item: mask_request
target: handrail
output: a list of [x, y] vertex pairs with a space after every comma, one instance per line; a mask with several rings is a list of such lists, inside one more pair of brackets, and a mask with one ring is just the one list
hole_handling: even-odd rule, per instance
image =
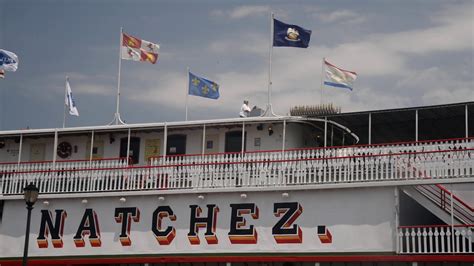
[[87, 159], [67, 160], [61, 160], [51, 161], [53, 160], [47, 161], [35, 161], [15, 162], [0, 162], [0, 165], [9, 165], [9, 164], [14, 165], [21, 164], [19, 165], [28, 164], [40, 164], [53, 163], [53, 162], [57, 163], [61, 163], [66, 162], [64, 163], [75, 162], [87, 162], [91, 161], [95, 162], [100, 161], [121, 160], [126, 160], [126, 157], [117, 157], [115, 158], [105, 158]]
[[343, 156], [332, 153], [326, 154], [317, 154], [313, 152], [306, 152], [298, 154], [283, 154], [253, 155], [242, 158], [235, 156], [227, 158], [217, 158], [210, 160], [172, 160], [154, 165], [135, 166], [127, 164], [123, 161], [104, 164], [80, 164], [77, 168], [73, 164], [62, 167], [35, 167], [19, 169], [9, 168], [0, 173], [0, 192], [4, 195], [17, 195], [22, 193], [22, 188], [31, 182], [36, 183], [42, 193], [49, 194], [54, 193], [159, 190], [166, 189], [202, 189], [249, 187], [285, 187], [289, 186], [371, 182], [406, 180], [444, 179], [473, 177], [474, 171], [474, 148], [469, 145], [463, 150], [443, 150], [431, 149], [427, 151], [405, 152]]
[[[465, 202], [457, 196], [453, 194], [453, 199], [454, 199], [470, 210], [472, 212], [474, 212], [474, 207], [472, 207], [467, 203]], [[445, 188], [441, 185], [440, 184], [436, 184], [436, 186], [449, 195], [451, 195], [451, 192]]]
[[227, 152], [213, 153], [201, 154], [203, 153], [187, 154], [167, 155], [153, 156], [149, 157], [149, 161], [154, 159], [180, 157], [203, 156], [231, 155], [238, 154], [268, 153], [273, 152], [286, 152], [295, 151], [318, 150], [329, 150], [349, 148], [366, 148], [390, 146], [406, 144], [421, 144], [425, 143], [442, 144], [440, 142], [448, 142], [464, 140], [469, 140], [474, 139], [474, 137], [469, 137], [467, 138], [454, 138], [446, 139], [424, 140], [415, 141], [399, 142], [392, 142], [376, 144], [360, 144], [341, 146], [316, 147], [304, 148], [299, 148], [287, 149], [284, 151], [280, 150], [282, 149], [274, 150], [246, 151], [242, 152]]
[[405, 156], [425, 154], [457, 152], [468, 151], [474, 151], [474, 147], [461, 150], [447, 150], [433, 151], [411, 152], [392, 153], [380, 154], [371, 154], [347, 156], [320, 157], [316, 158], [279, 159], [275, 160], [257, 160], [235, 161], [199, 163], [179, 164], [154, 165], [136, 166], [131, 165], [124, 167], [98, 168], [63, 169], [46, 170], [24, 171], [20, 171], [0, 172], [0, 174], [16, 174], [39, 173], [62, 172], [92, 171], [103, 170], [103, 171], [112, 170], [124, 170], [145, 169], [162, 168], [177, 167], [198, 166], [223, 165], [250, 164], [248, 163], [256, 164], [282, 163], [306, 161], [323, 161], [345, 159], [355, 159], [379, 157]]
[[474, 224], [461, 224], [449, 225], [445, 224], [443, 225], [417, 225], [403, 226], [399, 226], [397, 227], [401, 229], [418, 228], [427, 228], [444, 227], [474, 227]]
[[[447, 212], [451, 212], [447, 208], [445, 202], [444, 203], [445, 196], [443, 195], [444, 191], [440, 189], [440, 195], [438, 190], [433, 191], [428, 188], [440, 187], [436, 186], [426, 185], [421, 185], [416, 187], [417, 191], [418, 190], [423, 194], [430, 200], [436, 204], [442, 209]], [[462, 204], [460, 205], [461, 202], [453, 202], [453, 208], [454, 216], [467, 224], [474, 223], [474, 218], [470, 212], [470, 210], [466, 210], [462, 208]], [[468, 208], [468, 206], [463, 206]]]

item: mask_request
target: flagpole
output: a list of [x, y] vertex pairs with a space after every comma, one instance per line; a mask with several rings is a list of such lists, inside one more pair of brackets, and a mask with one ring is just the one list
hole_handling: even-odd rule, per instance
[[273, 48], [274, 28], [274, 14], [275, 13], [271, 12], [270, 21], [271, 28], [270, 32], [269, 53], [269, 63], [268, 82], [267, 103], [267, 107], [263, 115], [261, 116], [265, 116], [268, 113], [274, 115], [272, 108], [271, 100], [271, 96], [272, 76], [272, 58]]
[[188, 101], [189, 79], [189, 75], [190, 69], [191, 68], [187, 67], [187, 74], [186, 78], [187, 82], [185, 88], [185, 117], [185, 121], [189, 120], [188, 119]]
[[115, 124], [116, 125], [121, 124], [125, 124], [122, 120], [120, 116], [119, 110], [120, 102], [120, 91], [121, 71], [122, 52], [123, 34], [123, 27], [121, 27], [120, 30], [120, 36], [119, 53], [119, 57], [118, 76], [117, 95], [116, 102], [116, 111], [114, 115], [114, 119], [112, 121], [109, 125]]
[[272, 58], [273, 48], [274, 28], [273, 26], [274, 22], [274, 14], [275, 13], [271, 12], [270, 22], [271, 28], [270, 40], [270, 44], [269, 49], [270, 47], [269, 56], [269, 70], [268, 85], [268, 89], [267, 102], [269, 110], [271, 110], [271, 95], [272, 75]]
[[66, 106], [67, 92], [67, 88], [68, 76], [66, 76], [65, 89], [64, 104], [63, 122], [63, 126], [61, 127], [65, 128], [66, 118]]
[[323, 101], [323, 87], [324, 71], [324, 63], [325, 59], [323, 56], [322, 68], [321, 73], [321, 77], [320, 94], [320, 105], [322, 105]]

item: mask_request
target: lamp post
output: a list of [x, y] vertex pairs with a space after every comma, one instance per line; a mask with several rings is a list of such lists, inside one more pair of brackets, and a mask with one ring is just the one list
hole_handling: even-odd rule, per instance
[[25, 266], [27, 265], [28, 249], [28, 248], [30, 229], [31, 212], [32, 210], [34, 205], [38, 198], [39, 190], [32, 182], [24, 188], [24, 197], [27, 207], [27, 220], [25, 237], [24, 250], [22, 265]]

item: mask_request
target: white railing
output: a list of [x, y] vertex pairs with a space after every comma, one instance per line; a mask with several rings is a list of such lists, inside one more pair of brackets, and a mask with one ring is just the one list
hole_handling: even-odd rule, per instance
[[393, 153], [373, 155], [363, 155], [336, 157], [296, 157], [292, 155], [278, 157], [276, 152], [248, 154], [244, 159], [237, 156], [224, 158], [219, 156], [213, 160], [188, 163], [178, 163], [168, 160], [161, 165], [143, 166], [138, 167], [132, 166], [119, 167], [57, 170], [47, 170], [23, 172], [3, 172], [0, 177], [0, 190], [3, 195], [21, 194], [24, 187], [31, 182], [35, 183], [42, 193], [94, 192], [117, 191], [219, 188], [252, 187], [278, 187], [344, 183], [376, 182], [381, 181], [415, 180], [459, 178], [469, 178], [474, 177], [474, 148], [470, 148], [451, 150]]
[[34, 172], [39, 171], [62, 170], [87, 169], [92, 168], [111, 168], [122, 167], [127, 166], [128, 162], [125, 158], [106, 158], [104, 159], [82, 160], [69, 160], [47, 161], [22, 162], [16, 163], [11, 162], [5, 163], [0, 163], [0, 173], [17, 172]]
[[428, 226], [400, 226], [398, 229], [398, 252], [401, 254], [437, 254], [441, 253], [456, 254], [474, 253], [474, 225], [430, 225]]
[[192, 154], [152, 157], [150, 160], [150, 166], [169, 165], [180, 165], [208, 163], [235, 162], [254, 160], [292, 160], [299, 159], [301, 160], [319, 158], [376, 155], [399, 153], [410, 153], [429, 152], [445, 150], [460, 150], [474, 148], [474, 138], [464, 138], [462, 139], [434, 140], [430, 141], [390, 143], [384, 144], [366, 145], [340, 146], [324, 148], [293, 149], [284, 151], [278, 150], [270, 151], [222, 153], [210, 154]]

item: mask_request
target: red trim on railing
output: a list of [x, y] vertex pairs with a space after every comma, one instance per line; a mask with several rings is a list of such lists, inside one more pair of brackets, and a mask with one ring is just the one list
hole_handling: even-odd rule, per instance
[[[474, 208], [469, 205], [469, 204], [465, 202], [457, 196], [453, 194], [453, 199], [454, 199], [470, 210], [472, 212], [474, 212]], [[445, 188], [441, 185], [440, 184], [436, 184], [436, 186], [446, 193], [446, 194], [451, 195], [451, 192]]]
[[[447, 208], [451, 206], [446, 206], [446, 202], [445, 198], [446, 198], [444, 191], [441, 190], [440, 193], [436, 193], [439, 191], [434, 189], [435, 188], [431, 185], [420, 185], [416, 187], [418, 188], [416, 189], [421, 189], [426, 193], [431, 194], [433, 198], [437, 198], [441, 201], [439, 203], [435, 201], [436, 200], [432, 198], [428, 195], [424, 195], [436, 204], [439, 204], [442, 209], [449, 213], [450, 209]], [[461, 204], [457, 202], [453, 202], [453, 211], [455, 211], [456, 215], [457, 216], [461, 216], [465, 221], [470, 222], [474, 222], [471, 214], [470, 216], [467, 210], [462, 209], [462, 205]], [[464, 207], [469, 208], [469, 205]], [[461, 210], [458, 209], [461, 208]]]
[[0, 162], [0, 165], [8, 164], [12, 164], [14, 165], [19, 164], [23, 165], [24, 164], [39, 164], [54, 163], [59, 163], [68, 162], [66, 163], [73, 162], [85, 162], [94, 161], [92, 162], [101, 161], [120, 160], [126, 160], [126, 158], [124, 157], [118, 157], [116, 158], [109, 158], [93, 159], [91, 160], [87, 159], [69, 160], [43, 161], [37, 161], [17, 162]]
[[[235, 262], [239, 263], [254, 262], [356, 262], [474, 262], [474, 256], [469, 254], [465, 255], [451, 254], [445, 254], [439, 255], [435, 254], [421, 255], [352, 255], [354, 254], [343, 255], [321, 254], [323, 255], [300, 254], [283, 255], [281, 254], [253, 254], [243, 254], [229, 255], [225, 254], [205, 255], [201, 254], [197, 255], [142, 255], [121, 256], [109, 257], [96, 257], [60, 258], [49, 257], [45, 258], [29, 258], [28, 265], [69, 265], [106, 264], [133, 264], [156, 263], [174, 263], [219, 262]], [[0, 259], [1, 265], [8, 266], [16, 266], [21, 265], [21, 258], [16, 259]]]
[[467, 225], [461, 224], [457, 224], [455, 225], [424, 225], [406, 226], [400, 226], [397, 228], [403, 229], [420, 228], [430, 228], [447, 227], [457, 227], [455, 228], [464, 227], [474, 227], [474, 224], [465, 224]]
[[267, 164], [272, 163], [298, 162], [303, 161], [335, 160], [338, 159], [353, 159], [364, 158], [381, 157], [404, 156], [408, 156], [421, 154], [444, 153], [466, 151], [470, 151], [474, 150], [474, 148], [468, 148], [470, 149], [456, 150], [447, 150], [433, 151], [413, 152], [393, 153], [385, 154], [376, 154], [348, 156], [334, 157], [308, 158], [291, 159], [271, 160], [257, 160], [249, 161], [227, 162], [194, 163], [186, 164], [163, 165], [149, 166], [151, 165], [141, 166], [133, 166], [110, 168], [92, 168], [70, 169], [39, 170], [35, 171], [3, 172], [3, 174], [19, 174], [36, 173], [59, 172], [93, 171], [102, 170], [102, 171], [113, 170], [123, 170], [144, 169], [157, 168], [180, 167], [195, 166], [218, 165], [248, 164], [250, 163], [255, 164], [263, 163]]
[[[406, 144], [418, 144], [436, 142], [433, 144], [441, 144], [443, 143], [435, 143], [437, 142], [446, 142], [462, 140], [467, 140], [474, 139], [474, 137], [467, 138], [454, 138], [448, 139], [426, 140], [417, 141], [401, 142], [392, 142], [377, 144], [359, 144], [343, 146], [316, 147], [306, 148], [301, 148], [287, 149], [283, 151], [283, 152], [294, 151], [317, 150], [327, 150], [349, 148], [360, 148], [369, 147], [390, 146]], [[149, 161], [153, 159], [157, 159], [165, 157], [169, 158], [170, 157], [180, 157], [203, 156], [228, 155], [239, 154], [265, 153], [278, 152], [282, 152], [282, 150], [280, 149], [278, 150], [267, 150], [255, 151], [233, 152], [212, 153], [204, 154], [199, 153], [193, 154], [166, 155], [148, 157]]]

